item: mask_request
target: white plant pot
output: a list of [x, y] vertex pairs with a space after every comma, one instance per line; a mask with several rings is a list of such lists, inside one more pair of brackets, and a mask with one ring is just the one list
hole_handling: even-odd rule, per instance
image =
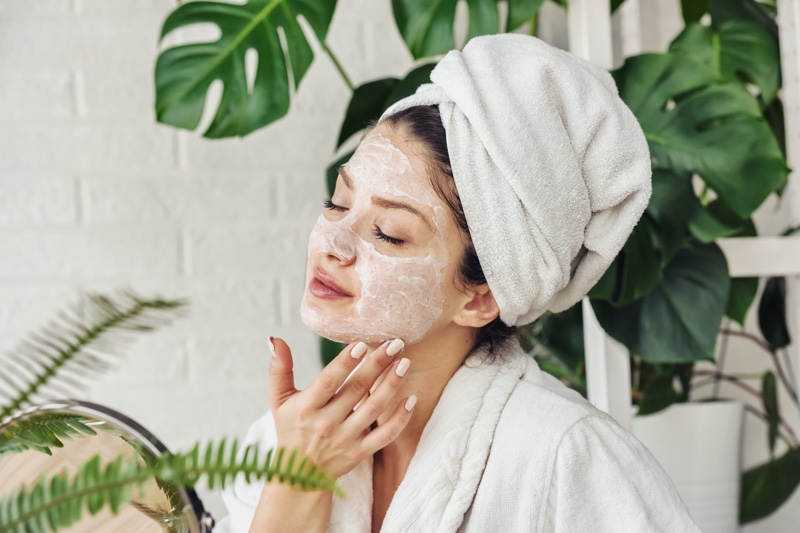
[[743, 406], [740, 402], [728, 401], [675, 404], [660, 413], [633, 418], [631, 427], [633, 434], [647, 446], [675, 483], [679, 492], [691, 515], [703, 533], [734, 533], [739, 531], [738, 514], [741, 467], [741, 438], [743, 415]]

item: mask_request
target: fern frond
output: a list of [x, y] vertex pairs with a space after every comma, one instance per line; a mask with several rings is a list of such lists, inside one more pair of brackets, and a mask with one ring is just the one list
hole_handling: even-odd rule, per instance
[[16, 422], [8, 429], [0, 431], [0, 456], [32, 449], [51, 455], [51, 447], [63, 448], [63, 441], [88, 435], [95, 435], [96, 431], [89, 425], [93, 419], [73, 414], [57, 413], [48, 413], [31, 417]]
[[99, 373], [111, 368], [113, 359], [118, 355], [120, 344], [132, 342], [131, 333], [147, 332], [168, 324], [186, 304], [186, 300], [144, 299], [127, 288], [112, 296], [90, 293], [82, 295], [71, 308], [61, 311], [40, 330], [31, 334], [13, 351], [0, 357], [0, 421], [31, 402], [33, 398], [47, 390], [54, 392], [63, 397], [70, 395], [68, 391], [79, 389], [82, 383]]
[[116, 514], [122, 504], [134, 500], [135, 489], [154, 477], [162, 482], [183, 486], [194, 486], [200, 477], [205, 476], [208, 488], [223, 487], [241, 473], [249, 482], [250, 478], [271, 480], [275, 477], [282, 483], [307, 490], [332, 490], [335, 494], [342, 495], [335, 478], [311, 466], [304, 460], [295, 466], [296, 451], [292, 452], [288, 461], [282, 461], [286, 451], [279, 449], [276, 455], [270, 449], [266, 454], [260, 453], [256, 445], [249, 445], [241, 450], [235, 440], [229, 448], [224, 438], [218, 443], [211, 442], [202, 447], [198, 443], [189, 452], [162, 455], [152, 464], [144, 464], [125, 455], [116, 458], [102, 467], [99, 454], [90, 459], [72, 476], [65, 471], [40, 480], [30, 488], [19, 488], [8, 496], [0, 498], [0, 533], [55, 530], [76, 523], [86, 511], [94, 515], [107, 506]]

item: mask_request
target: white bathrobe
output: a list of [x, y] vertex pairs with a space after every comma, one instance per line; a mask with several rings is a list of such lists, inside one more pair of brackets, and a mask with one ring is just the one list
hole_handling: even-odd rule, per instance
[[[573, 391], [540, 370], [535, 361], [523, 352], [516, 341], [509, 341], [504, 348], [505, 363], [479, 363], [482, 354], [478, 353], [456, 372], [447, 385], [425, 429], [407, 471], [387, 511], [381, 531], [390, 532], [601, 532], [698, 532], [670, 479], [648, 450], [637, 439]], [[345, 498], [334, 498], [328, 533], [370, 533], [372, 498], [372, 457], [338, 480], [345, 492]], [[243, 533], [248, 531], [264, 483], [246, 484], [241, 478], [222, 492], [230, 514], [219, 522], [214, 533]], [[275, 447], [277, 440], [272, 418], [269, 412], [250, 427], [245, 443], [258, 443], [265, 448]]]

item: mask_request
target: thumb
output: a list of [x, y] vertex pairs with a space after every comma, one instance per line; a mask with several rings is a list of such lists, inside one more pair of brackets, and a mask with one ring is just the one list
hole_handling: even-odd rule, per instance
[[294, 384], [293, 363], [291, 351], [287, 344], [282, 339], [270, 337], [270, 347], [272, 352], [272, 356], [269, 366], [269, 388], [268, 393], [270, 405], [272, 410], [276, 409], [281, 405], [291, 396], [297, 392]]

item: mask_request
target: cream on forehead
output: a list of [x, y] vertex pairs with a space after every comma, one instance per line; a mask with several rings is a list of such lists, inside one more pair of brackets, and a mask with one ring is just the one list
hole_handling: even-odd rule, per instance
[[394, 145], [389, 138], [379, 133], [372, 133], [364, 138], [353, 157], [345, 166], [354, 180], [356, 188], [367, 187], [372, 195], [387, 197], [405, 197], [417, 203], [432, 207], [437, 203], [438, 197], [432, 189], [426, 175], [420, 176], [415, 173], [411, 163], [405, 153]]
[[[306, 291], [301, 308], [302, 319], [310, 329], [325, 337], [342, 342], [362, 341], [376, 343], [393, 338], [401, 338], [407, 342], [415, 342], [423, 338], [443, 312], [445, 300], [443, 285], [448, 256], [444, 234], [446, 211], [442, 205], [436, 205], [438, 196], [416, 175], [406, 155], [381, 134], [372, 134], [366, 137], [347, 166], [354, 182], [351, 206], [346, 215], [337, 221], [329, 221], [321, 214], [309, 239], [309, 261], [316, 255], [333, 253], [345, 262], [355, 258], [354, 267], [360, 290], [355, 303], [345, 311], [333, 311]], [[354, 230], [354, 224], [367, 214], [373, 196], [408, 199], [431, 208], [436, 235], [425, 255], [420, 257], [406, 257], [380, 252], [371, 240], [366, 240]]]

